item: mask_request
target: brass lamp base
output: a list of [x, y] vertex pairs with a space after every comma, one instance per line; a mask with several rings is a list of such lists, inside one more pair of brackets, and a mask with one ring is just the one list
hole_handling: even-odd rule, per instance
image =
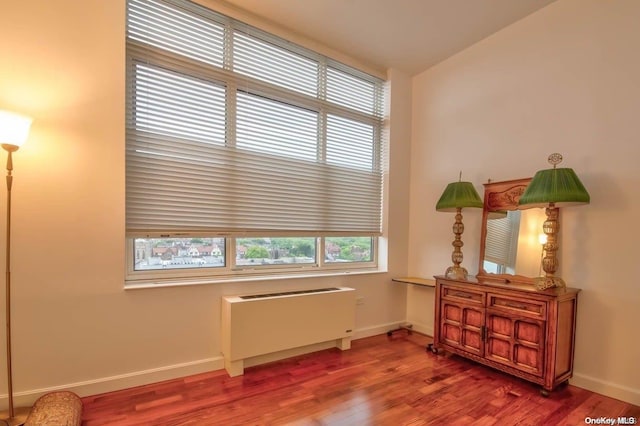
[[16, 426], [20, 426], [25, 424], [27, 418], [31, 410], [31, 407], [19, 407], [14, 409], [14, 416], [9, 419], [9, 411], [7, 410], [0, 411], [0, 425]]
[[562, 278], [554, 276], [545, 276], [543, 277], [538, 277], [534, 279], [534, 284], [537, 290], [545, 290], [551, 288], [566, 288], [566, 283]]
[[457, 208], [456, 211], [455, 221], [452, 229], [454, 233], [455, 237], [454, 241], [452, 243], [454, 250], [451, 257], [453, 265], [447, 268], [445, 275], [448, 279], [466, 280], [468, 276], [468, 272], [464, 267], [460, 266], [463, 260], [463, 254], [461, 249], [464, 244], [461, 239], [461, 236], [464, 230], [464, 225], [462, 221], [462, 217], [461, 208]]
[[445, 276], [450, 279], [462, 280], [466, 280], [468, 276], [468, 272], [467, 272], [466, 268], [462, 267], [458, 265], [448, 267], [445, 273]]

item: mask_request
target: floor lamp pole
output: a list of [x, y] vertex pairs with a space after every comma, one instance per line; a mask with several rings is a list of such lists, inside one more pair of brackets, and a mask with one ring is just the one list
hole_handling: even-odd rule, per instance
[[2, 144], [2, 146], [8, 153], [6, 169], [7, 169], [6, 181], [7, 189], [6, 235], [5, 285], [6, 289], [6, 353], [8, 398], [8, 418], [4, 420], [9, 426], [23, 425], [29, 411], [20, 410], [20, 413], [16, 414], [16, 410], [14, 406], [13, 395], [12, 367], [11, 334], [11, 273], [10, 269], [11, 261], [11, 193], [13, 177], [12, 172], [13, 168], [12, 155], [19, 147], [14, 145]]
[[23, 145], [28, 137], [32, 119], [28, 117], [8, 111], [0, 110], [0, 143], [3, 149], [8, 152], [6, 167], [7, 204], [6, 209], [6, 258], [5, 262], [6, 318], [6, 353], [8, 400], [8, 410], [0, 412], [0, 422], [10, 426], [23, 425], [29, 413], [30, 408], [15, 408], [13, 397], [12, 357], [11, 318], [11, 217], [12, 210], [11, 201], [11, 194], [13, 178], [12, 173], [13, 169], [12, 154]]
[[11, 225], [11, 190], [13, 177], [12, 174], [13, 167], [12, 160], [12, 153], [14, 150], [7, 148], [11, 145], [2, 145], [8, 151], [7, 164], [7, 174], [6, 178], [7, 190], [6, 235], [5, 285], [6, 287], [6, 346], [7, 374], [9, 406], [9, 420], [15, 417], [13, 398], [13, 394], [11, 352], [11, 275], [10, 269], [11, 251], [10, 237]]

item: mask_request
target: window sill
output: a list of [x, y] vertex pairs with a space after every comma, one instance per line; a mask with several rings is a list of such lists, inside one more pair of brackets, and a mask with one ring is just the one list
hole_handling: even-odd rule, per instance
[[227, 283], [265, 281], [276, 280], [299, 279], [324, 277], [333, 276], [346, 276], [357, 275], [380, 274], [388, 271], [376, 268], [371, 269], [345, 270], [340, 270], [314, 271], [313, 273], [287, 274], [256, 274], [241, 276], [230, 276], [193, 279], [152, 280], [146, 281], [125, 281], [124, 290], [133, 290], [157, 288], [176, 287], [199, 285], [205, 285]]

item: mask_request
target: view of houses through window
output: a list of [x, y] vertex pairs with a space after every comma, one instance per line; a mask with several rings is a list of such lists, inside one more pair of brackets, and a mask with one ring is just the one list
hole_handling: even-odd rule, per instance
[[243, 267], [304, 264], [318, 264], [320, 260], [317, 256], [319, 243], [324, 243], [324, 257], [321, 262], [336, 264], [354, 262], [373, 262], [373, 239], [369, 237], [327, 237], [323, 238], [305, 237], [279, 237], [275, 238], [236, 238], [228, 240], [235, 242], [235, 258], [231, 265], [227, 265], [226, 256], [227, 238], [134, 238], [135, 252], [135, 271], [189, 268], [206, 268]]

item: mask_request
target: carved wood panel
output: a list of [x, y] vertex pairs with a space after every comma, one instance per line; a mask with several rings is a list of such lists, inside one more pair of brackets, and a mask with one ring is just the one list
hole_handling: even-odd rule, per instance
[[515, 368], [524, 369], [530, 373], [539, 376], [544, 376], [544, 344], [545, 322], [531, 319], [515, 318], [500, 312], [487, 311], [487, 341], [485, 357], [492, 360]]
[[481, 355], [483, 351], [483, 343], [482, 334], [484, 323], [484, 310], [474, 306], [445, 301], [443, 301], [441, 306], [442, 318], [440, 334], [443, 340], [448, 344], [476, 354]]

